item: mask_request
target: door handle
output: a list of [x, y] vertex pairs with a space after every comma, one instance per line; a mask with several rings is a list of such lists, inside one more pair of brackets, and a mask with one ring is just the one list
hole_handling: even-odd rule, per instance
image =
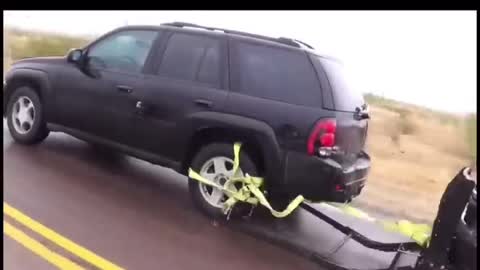
[[210, 108], [213, 106], [213, 102], [208, 100], [202, 99], [198, 99], [194, 101], [195, 104], [203, 106]]
[[139, 115], [144, 116], [147, 112], [147, 108], [145, 104], [141, 101], [137, 101], [135, 105], [135, 113]]
[[117, 89], [119, 92], [130, 93], [133, 91], [133, 88], [128, 86], [120, 85], [119, 86], [118, 84]]

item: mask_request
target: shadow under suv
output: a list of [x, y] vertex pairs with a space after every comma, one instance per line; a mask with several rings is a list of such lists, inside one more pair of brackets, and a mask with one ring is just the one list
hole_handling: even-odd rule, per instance
[[[51, 132], [63, 132], [84, 140], [112, 148], [141, 159], [173, 169], [185, 175], [190, 167], [204, 177], [220, 183], [231, 175], [233, 167], [233, 142], [243, 142], [240, 162], [241, 173], [265, 177], [265, 188], [270, 199], [282, 203], [300, 194], [313, 201], [326, 201], [345, 202], [358, 195], [364, 186], [370, 166], [370, 158], [364, 149], [368, 123], [368, 110], [361, 94], [354, 91], [345, 77], [342, 65], [331, 58], [319, 55], [306, 43], [286, 38], [274, 38], [235, 31], [182, 23], [169, 23], [158, 26], [134, 26], [122, 27], [104, 35], [82, 49], [72, 49], [66, 57], [36, 58], [20, 60], [13, 65], [6, 75], [4, 83], [4, 112], [11, 135], [18, 143], [31, 144], [42, 142]], [[226, 198], [222, 192], [189, 179], [189, 187], [194, 203], [209, 215], [222, 215], [221, 207]]]

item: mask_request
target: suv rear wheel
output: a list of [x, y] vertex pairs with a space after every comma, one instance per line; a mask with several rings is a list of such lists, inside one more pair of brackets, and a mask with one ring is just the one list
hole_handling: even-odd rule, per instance
[[[225, 143], [214, 143], [202, 147], [196, 154], [191, 163], [191, 168], [200, 175], [218, 184], [223, 185], [228, 178], [233, 175], [233, 159], [234, 161], [233, 145]], [[196, 207], [209, 216], [215, 218], [221, 218], [225, 216], [222, 210], [227, 197], [223, 192], [215, 188], [211, 187], [189, 178], [189, 190], [193, 201]], [[240, 156], [240, 173], [243, 175], [248, 174], [256, 177], [258, 171], [257, 167], [250, 156], [245, 151], [241, 151]]]
[[12, 94], [9, 100], [7, 108], [7, 122], [10, 134], [16, 142], [23, 144], [33, 144], [41, 142], [48, 136], [49, 132], [43, 117], [43, 106], [37, 93], [31, 88], [27, 86], [16, 88]]

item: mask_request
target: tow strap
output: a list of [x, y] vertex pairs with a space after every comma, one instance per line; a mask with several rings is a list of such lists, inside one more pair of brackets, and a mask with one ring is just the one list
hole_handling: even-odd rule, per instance
[[[222, 186], [196, 173], [193, 169], [189, 168], [188, 177], [195, 180], [223, 191], [228, 198], [223, 205], [223, 210], [225, 214], [229, 214], [236, 203], [240, 201], [251, 204], [253, 206], [257, 206], [259, 203], [268, 209], [273, 216], [277, 218], [284, 218], [294, 211], [302, 202], [306, 201], [302, 195], [298, 195], [283, 211], [278, 211], [272, 208], [272, 207], [260, 189], [263, 185], [264, 179], [260, 177], [251, 176], [247, 174], [243, 176], [239, 174], [239, 166], [240, 162], [239, 157], [241, 146], [241, 142], [236, 142], [233, 147], [234, 155], [233, 176], [228, 179]], [[327, 203], [322, 204], [343, 212], [348, 215], [374, 222], [380, 224], [385, 230], [400, 233], [412, 239], [422, 246], [427, 247], [429, 242], [431, 231], [431, 226], [424, 224], [415, 224], [405, 220], [395, 221], [397, 222], [377, 220], [371, 217], [366, 213], [360, 210], [345, 204]], [[242, 187], [238, 190], [234, 184], [241, 183]]]
[[432, 230], [432, 226], [425, 224], [419, 224], [413, 223], [407, 220], [392, 221], [388, 220], [379, 220], [372, 217], [366, 213], [347, 204], [331, 203], [322, 203], [324, 202], [320, 203], [335, 210], [340, 211], [348, 215], [352, 216], [372, 222], [377, 223], [387, 231], [399, 233], [403, 235], [408, 237], [413, 240], [418, 244], [423, 247], [428, 247]]

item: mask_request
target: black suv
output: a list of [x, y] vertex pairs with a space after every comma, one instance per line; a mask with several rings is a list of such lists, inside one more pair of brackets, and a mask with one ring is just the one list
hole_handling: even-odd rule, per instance
[[[4, 112], [11, 135], [18, 143], [31, 144], [42, 142], [50, 132], [63, 132], [92, 143], [110, 147], [135, 157], [187, 174], [190, 167], [201, 175], [221, 184], [232, 172], [233, 142], [243, 142], [240, 164], [241, 172], [264, 177], [266, 193], [271, 200], [285, 203], [299, 193], [313, 201], [349, 201], [360, 193], [365, 183], [370, 166], [370, 159], [364, 149], [368, 123], [368, 109], [361, 94], [348, 84], [341, 64], [334, 59], [316, 54], [311, 46], [300, 41], [286, 38], [274, 38], [241, 32], [184, 23], [168, 23], [157, 26], [130, 26], [117, 29], [99, 38], [84, 48], [71, 50], [66, 57], [38, 58], [26, 59], [16, 62], [6, 74], [4, 82]], [[210, 215], [219, 215], [225, 194], [190, 179], [189, 186], [195, 204]]]

